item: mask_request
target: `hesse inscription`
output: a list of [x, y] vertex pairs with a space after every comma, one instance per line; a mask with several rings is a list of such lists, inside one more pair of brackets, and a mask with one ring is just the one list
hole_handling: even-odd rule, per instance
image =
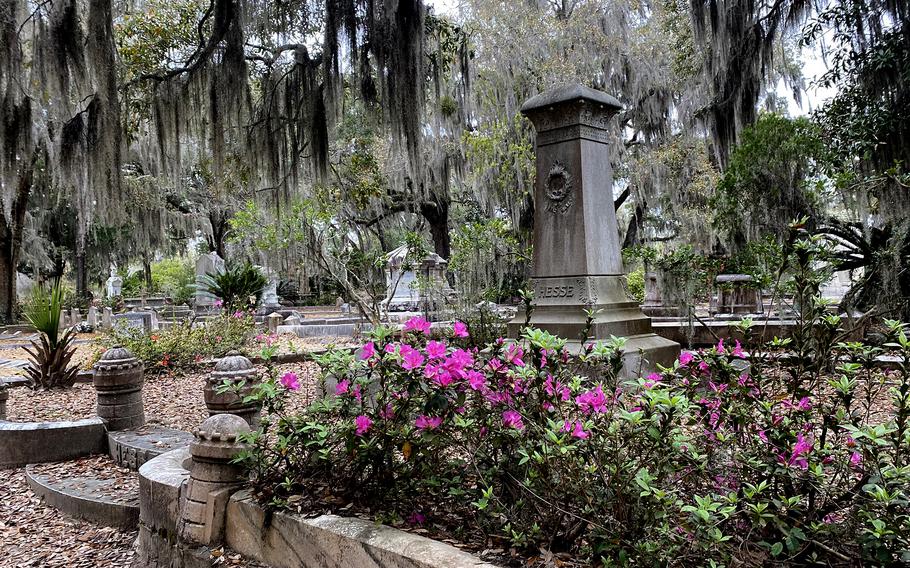
[[546, 286], [542, 288], [542, 293], [538, 295], [538, 297], [545, 298], [572, 298], [574, 295], [574, 286]]

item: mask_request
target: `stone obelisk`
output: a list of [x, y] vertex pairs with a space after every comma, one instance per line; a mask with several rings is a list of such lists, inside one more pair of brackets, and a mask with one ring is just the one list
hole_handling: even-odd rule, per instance
[[[627, 338], [624, 353], [624, 375], [631, 376], [654, 368], [657, 363], [670, 365], [679, 352], [679, 344], [652, 333], [651, 320], [642, 313], [637, 303], [629, 300], [623, 288], [621, 248], [614, 209], [612, 168], [608, 152], [610, 120], [622, 107], [613, 96], [579, 85], [571, 85], [551, 90], [529, 99], [520, 111], [531, 120], [536, 130], [536, 171], [532, 279], [534, 299], [531, 325], [567, 339], [577, 348], [585, 326], [587, 309], [597, 310], [590, 335], [592, 339], [608, 339], [611, 335]], [[520, 312], [509, 326], [509, 336], [516, 339], [526, 316]]]

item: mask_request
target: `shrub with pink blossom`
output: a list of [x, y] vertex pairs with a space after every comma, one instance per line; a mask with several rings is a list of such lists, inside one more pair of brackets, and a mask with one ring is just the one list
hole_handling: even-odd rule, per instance
[[[381, 327], [359, 353], [334, 351], [318, 359], [329, 394], [296, 416], [283, 413], [281, 382], [276, 377], [260, 386], [259, 394], [269, 411], [241, 459], [251, 473], [253, 493], [267, 506], [313, 513], [358, 511], [393, 524], [416, 524], [481, 548], [505, 548], [530, 557], [544, 550], [595, 565], [894, 565], [910, 562], [910, 345], [904, 324], [887, 322], [888, 341], [878, 347], [841, 341], [843, 323], [812, 295], [804, 296], [799, 332], [790, 340], [760, 344], [746, 320], [739, 335], [708, 349], [684, 352], [673, 366], [634, 380], [620, 378], [622, 339], [585, 344], [581, 353], [571, 356], [564, 339], [527, 327], [520, 342], [494, 341], [482, 348], [471, 347], [461, 332], [444, 341], [428, 339], [422, 326], [410, 325], [399, 338]], [[883, 372], [874, 362], [883, 353], [893, 356], [893, 368]], [[818, 282], [796, 282], [809, 291]], [[811, 273], [810, 262], [798, 274]]]

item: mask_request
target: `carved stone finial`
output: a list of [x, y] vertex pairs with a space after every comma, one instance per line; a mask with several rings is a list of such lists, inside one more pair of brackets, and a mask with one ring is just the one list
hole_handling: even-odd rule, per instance
[[229, 497], [245, 481], [244, 470], [232, 461], [246, 446], [239, 441], [240, 435], [250, 432], [250, 426], [243, 418], [232, 414], [218, 414], [208, 418], [194, 433], [196, 439], [190, 444], [190, 452], [193, 460], [186, 498], [179, 521], [179, 534], [183, 541], [211, 546], [219, 545], [223, 538], [226, 507]]
[[138, 428], [145, 424], [142, 390], [144, 382], [144, 370], [142, 362], [135, 357], [125, 347], [115, 346], [104, 353], [94, 367], [93, 384], [97, 394], [97, 415], [106, 421], [108, 430], [114, 431]]
[[[243, 399], [252, 393], [253, 386], [258, 380], [258, 372], [251, 361], [246, 357], [235, 351], [231, 351], [224, 357], [217, 362], [204, 388], [204, 399], [210, 415], [214, 416], [220, 414], [236, 414], [246, 420], [251, 426], [255, 426], [258, 422], [260, 406], [254, 402], [244, 403]], [[236, 386], [239, 388], [218, 392], [225, 382]]]

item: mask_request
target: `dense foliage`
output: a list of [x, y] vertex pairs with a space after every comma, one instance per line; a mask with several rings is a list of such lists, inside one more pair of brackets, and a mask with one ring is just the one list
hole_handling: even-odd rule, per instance
[[223, 272], [211, 273], [201, 277], [199, 285], [202, 291], [217, 299], [216, 304], [223, 307], [229, 312], [254, 308], [258, 305], [265, 287], [268, 283], [267, 277], [256, 267], [249, 263], [228, 265]]
[[168, 372], [193, 366], [205, 360], [222, 357], [229, 352], [242, 349], [254, 334], [255, 324], [252, 313], [237, 310], [232, 313], [225, 312], [207, 320], [204, 325], [189, 319], [176, 322], [159, 331], [148, 332], [141, 328], [120, 322], [101, 339], [105, 347], [122, 346], [126, 348], [136, 357], [144, 362], [146, 372]]
[[[564, 340], [527, 328], [518, 344], [496, 340], [481, 350], [471, 346], [468, 328], [458, 322], [447, 338], [430, 338], [428, 322], [412, 318], [399, 339], [381, 328], [358, 353], [332, 352], [319, 359], [326, 395], [296, 416], [283, 411], [282, 393], [301, 387], [294, 374], [268, 377], [257, 390], [272, 417], [250, 436], [251, 449], [243, 455], [256, 494], [267, 506], [305, 511], [362, 509], [387, 522], [418, 524], [482, 547], [501, 545], [532, 556], [541, 549], [597, 564], [675, 565], [784, 562], [840, 564], [855, 559], [874, 564], [910, 562], [910, 512], [905, 486], [910, 480], [910, 348], [906, 325], [887, 321], [886, 342], [877, 346], [845, 341], [844, 321], [827, 313], [817, 294], [821, 276], [811, 266], [823, 246], [818, 238], [803, 236], [793, 241], [787, 255], [795, 293], [803, 308], [794, 338], [765, 345], [752, 343], [751, 321], [741, 322], [742, 341], [721, 341], [711, 349], [683, 353], [672, 367], [640, 378], [624, 379], [620, 373], [622, 340], [589, 344], [579, 357], [569, 357]], [[875, 356], [887, 353], [897, 362], [891, 370], [876, 369]]]

